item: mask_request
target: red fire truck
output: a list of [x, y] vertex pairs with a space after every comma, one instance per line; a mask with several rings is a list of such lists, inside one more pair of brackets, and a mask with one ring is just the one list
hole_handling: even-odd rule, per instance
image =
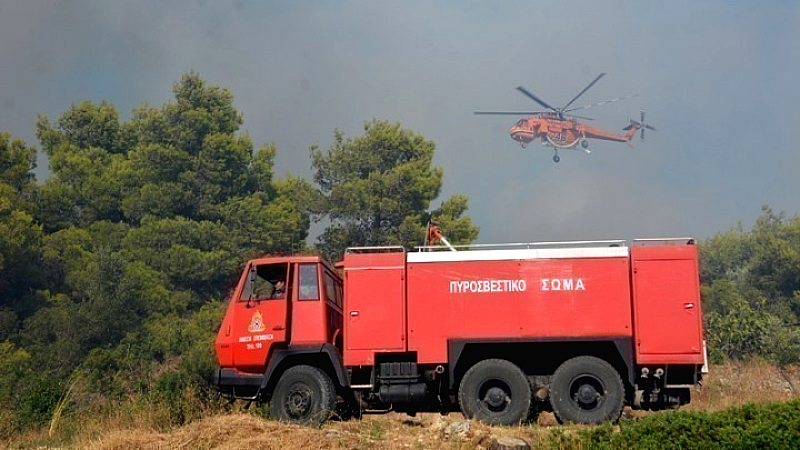
[[461, 410], [465, 416], [491, 424], [511, 424], [530, 419], [541, 410], [552, 410], [561, 422], [595, 423], [618, 420], [624, 406], [652, 409], [689, 403], [691, 386], [700, 381], [706, 362], [700, 307], [697, 248], [692, 239], [670, 239], [477, 246], [461, 251], [440, 247], [408, 252], [399, 247], [350, 248], [336, 268], [313, 256], [269, 257], [249, 261], [234, 292], [215, 344], [220, 366], [212, 375], [212, 384], [227, 397], [269, 402], [271, 415], [285, 421], [325, 421], [333, 413], [396, 410], [404, 412]]

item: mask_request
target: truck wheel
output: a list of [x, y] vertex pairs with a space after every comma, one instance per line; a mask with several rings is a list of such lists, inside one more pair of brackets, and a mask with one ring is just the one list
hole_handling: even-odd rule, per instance
[[531, 404], [531, 390], [527, 378], [520, 368], [507, 360], [497, 359], [489, 359], [478, 362], [467, 371], [461, 382], [459, 390], [459, 401], [462, 411], [466, 418], [477, 420], [490, 425], [510, 425], [519, 423], [527, 418]]
[[570, 359], [561, 364], [552, 377], [550, 393], [550, 400], [554, 413], [561, 422], [572, 422], [588, 424], [596, 424], [608, 421], [614, 421], [618, 420], [622, 411], [624, 398], [624, 387], [619, 374], [609, 363], [596, 357], [588, 356], [581, 356]]
[[334, 384], [328, 375], [318, 368], [306, 365], [298, 365], [285, 371], [277, 383], [270, 402], [270, 411], [273, 417], [283, 421], [303, 423], [322, 423], [330, 417], [336, 406], [337, 395]]

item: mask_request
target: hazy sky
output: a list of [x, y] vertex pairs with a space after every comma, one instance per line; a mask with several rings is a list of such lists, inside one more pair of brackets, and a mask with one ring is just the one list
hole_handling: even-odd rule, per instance
[[[795, 145], [800, 139], [800, 1], [569, 1], [547, 2], [521, 1], [204, 1], [0, 1], [0, 128], [35, 145], [34, 127], [37, 111], [54, 118], [75, 102], [108, 100], [127, 119], [131, 109], [144, 102], [158, 106], [172, 98], [171, 86], [185, 72], [195, 70], [208, 82], [230, 88], [254, 144], [277, 143], [277, 172], [310, 176], [309, 145], [329, 146], [335, 127], [352, 136], [362, 133], [364, 121], [374, 118], [393, 120], [437, 142], [435, 162], [446, 172], [441, 200], [457, 191], [470, 197], [470, 215], [481, 228], [480, 242], [493, 242], [681, 236], [707, 237], [742, 222], [749, 228], [765, 203], [793, 215], [800, 213], [800, 153]], [[523, 150], [506, 133], [517, 117], [472, 115], [478, 109], [536, 109], [537, 105], [513, 89], [520, 84], [553, 105], [566, 103], [601, 71], [609, 73], [575, 105], [636, 93], [640, 97], [585, 112], [599, 125], [617, 132], [644, 107], [648, 121], [659, 129], [631, 148], [619, 143], [592, 142], [592, 154], [562, 150], [560, 164], [552, 163], [552, 151], [536, 143]]]

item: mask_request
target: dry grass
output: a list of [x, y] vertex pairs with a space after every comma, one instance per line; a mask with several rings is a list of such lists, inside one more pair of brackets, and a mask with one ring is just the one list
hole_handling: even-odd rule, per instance
[[[552, 414], [543, 412], [536, 424], [516, 427], [492, 427], [465, 421], [458, 412], [443, 416], [436, 414], [421, 414], [413, 418], [403, 414], [367, 415], [361, 420], [330, 422], [319, 428], [302, 427], [264, 419], [241, 410], [222, 415], [213, 415], [170, 430], [158, 430], [154, 424], [161, 423], [163, 411], [149, 410], [145, 405], [117, 408], [114, 413], [97, 415], [95, 419], [65, 413], [61, 427], [74, 427], [69, 433], [68, 447], [103, 450], [139, 448], [148, 449], [245, 449], [258, 448], [290, 450], [295, 449], [307, 450], [320, 448], [347, 449], [431, 448], [456, 449], [486, 448], [494, 437], [511, 436], [525, 439], [534, 448], [548, 448], [548, 436], [553, 426], [570, 434], [581, 426], [558, 426]], [[780, 369], [767, 363], [731, 363], [715, 366], [703, 384], [693, 392], [693, 403], [684, 408], [696, 410], [717, 410], [747, 403], [768, 403], [800, 398], [800, 367]], [[47, 428], [37, 434], [31, 433], [16, 440], [15, 446], [52, 446], [58, 443], [47, 438]], [[626, 415], [659, 414], [626, 411]]]
[[755, 361], [746, 363], [740, 362], [732, 362], [711, 367], [711, 373], [707, 376], [702, 385], [696, 388], [692, 394], [692, 403], [684, 408], [695, 410], [718, 410], [749, 403], [771, 403], [785, 401], [800, 398], [800, 366], [791, 366], [783, 368], [764, 362]]
[[319, 428], [312, 428], [266, 420], [247, 414], [239, 414], [210, 417], [167, 433], [136, 430], [116, 430], [91, 441], [74, 443], [77, 447], [100, 450], [111, 450], [137, 448], [148, 449], [178, 449], [182, 448], [201, 449], [250, 449], [254, 448], [291, 450], [296, 449], [395, 449], [399, 448], [422, 449], [432, 448], [459, 449], [469, 449], [487, 446], [493, 437], [510, 436], [521, 436], [533, 444], [546, 438], [546, 430], [528, 426], [512, 427], [490, 427], [477, 423], [464, 421], [460, 414], [451, 414], [445, 417], [430, 413], [411, 418], [403, 414], [393, 414], [366, 416], [360, 421], [330, 422]]

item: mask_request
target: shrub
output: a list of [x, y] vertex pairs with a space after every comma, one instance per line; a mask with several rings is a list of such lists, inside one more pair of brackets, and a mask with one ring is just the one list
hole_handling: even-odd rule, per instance
[[560, 431], [551, 432], [550, 441], [557, 448], [633, 448], [650, 449], [673, 448], [685, 449], [718, 448], [800, 448], [800, 399], [791, 402], [768, 405], [747, 405], [717, 412], [679, 411], [655, 414], [642, 419], [620, 422], [620, 432], [613, 434], [610, 425], [581, 430], [576, 435], [568, 436]]

